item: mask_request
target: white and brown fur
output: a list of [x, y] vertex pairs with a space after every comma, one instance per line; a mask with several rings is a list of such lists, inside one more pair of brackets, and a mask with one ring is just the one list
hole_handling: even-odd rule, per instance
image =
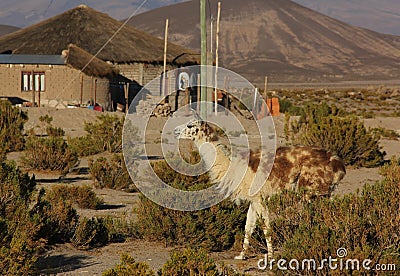
[[[256, 171], [264, 168], [259, 168], [260, 160], [260, 152], [251, 152], [249, 158], [242, 161], [248, 163], [248, 168], [241, 182], [237, 188], [232, 191], [231, 181], [222, 181], [225, 183], [219, 183], [219, 188], [227, 192], [232, 193], [230, 197], [233, 201], [248, 200], [250, 203], [246, 220], [243, 249], [239, 256], [234, 257], [237, 259], [245, 259], [249, 246], [249, 238], [252, 234], [255, 228], [257, 218], [261, 216], [264, 221], [263, 229], [266, 239], [268, 251], [268, 257], [272, 257], [273, 250], [270, 238], [266, 235], [269, 228], [269, 215], [264, 200], [277, 193], [285, 189], [296, 190], [303, 187], [309, 190], [312, 195], [323, 196], [330, 196], [340, 180], [345, 176], [346, 172], [344, 164], [341, 158], [323, 149], [314, 147], [281, 147], [277, 149], [273, 166], [269, 176], [264, 185], [253, 195], [249, 193]], [[212, 165], [209, 173], [212, 179], [216, 181], [221, 180], [226, 173], [230, 165], [230, 160], [224, 147], [218, 144], [218, 138], [212, 128], [206, 122], [199, 120], [193, 120], [186, 124], [175, 128], [175, 134], [178, 139], [192, 139], [198, 148], [203, 144], [207, 142], [215, 144], [216, 158]], [[209, 155], [205, 152], [199, 152], [206, 163]]]

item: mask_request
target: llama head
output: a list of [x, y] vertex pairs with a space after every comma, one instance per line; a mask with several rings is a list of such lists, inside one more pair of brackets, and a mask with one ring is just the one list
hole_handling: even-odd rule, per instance
[[176, 139], [188, 139], [193, 141], [199, 145], [203, 144], [201, 143], [216, 141], [217, 137], [212, 127], [203, 120], [194, 119], [186, 123], [176, 127], [174, 131]]

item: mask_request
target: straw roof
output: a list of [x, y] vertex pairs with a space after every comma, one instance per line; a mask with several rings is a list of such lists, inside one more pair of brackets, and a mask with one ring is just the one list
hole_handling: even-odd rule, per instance
[[119, 72], [113, 65], [106, 62], [100, 59], [95, 57], [74, 44], [70, 44], [67, 50], [64, 50], [62, 53], [65, 58], [65, 63], [69, 66], [78, 70], [80, 70], [87, 75], [91, 76], [112, 78], [117, 76]]
[[[4, 36], [0, 38], [0, 54], [11, 50], [13, 54], [59, 55], [64, 50], [72, 43], [90, 54], [95, 55], [101, 49], [97, 56], [100, 59], [117, 63], [129, 63], [133, 62], [154, 63], [162, 63], [163, 59], [164, 45], [164, 41], [144, 32], [129, 26], [125, 26], [116, 34], [117, 30], [122, 27], [122, 23], [103, 13], [97, 11], [84, 5], [81, 5], [75, 8], [36, 24]], [[168, 47], [167, 62], [171, 64], [186, 65], [199, 63], [199, 56], [189, 50], [169, 42]], [[108, 43], [103, 49], [101, 48]]]

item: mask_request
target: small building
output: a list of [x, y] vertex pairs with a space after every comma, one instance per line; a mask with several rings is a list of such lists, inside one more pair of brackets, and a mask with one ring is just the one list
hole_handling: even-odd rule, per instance
[[[141, 87], [151, 80], [160, 75], [163, 71], [164, 41], [149, 34], [127, 26], [105, 14], [83, 5], [75, 8], [36, 24], [7, 35], [0, 37], [0, 83], [0, 96], [6, 97], [18, 97], [31, 102], [42, 105], [55, 105], [60, 106], [86, 104], [88, 101], [98, 103], [108, 110], [114, 110], [120, 105], [125, 106], [127, 99], [132, 99]], [[168, 42], [167, 70], [199, 63], [199, 55], [193, 53], [189, 50]]]
[[112, 110], [112, 100], [109, 92], [111, 86], [118, 82], [119, 78], [118, 70], [113, 66], [95, 57], [76, 46], [71, 44], [61, 55], [0, 55], [0, 79], [2, 83], [0, 90], [0, 97], [13, 97], [21, 99], [23, 101], [34, 103], [39, 106], [44, 106], [65, 107], [68, 105], [83, 105], [96, 102], [107, 110]]

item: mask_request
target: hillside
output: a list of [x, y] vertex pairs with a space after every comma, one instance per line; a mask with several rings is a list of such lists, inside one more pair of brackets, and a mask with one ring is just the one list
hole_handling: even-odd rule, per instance
[[[130, 26], [122, 26], [122, 23], [106, 14], [93, 9], [85, 5], [80, 5], [65, 12], [13, 33], [0, 37], [0, 53], [24, 54], [47, 55], [60, 55], [62, 51], [68, 48], [71, 43], [81, 48], [87, 52], [103, 60], [119, 63], [135, 62], [158, 63], [162, 63], [164, 51], [164, 41]], [[167, 55], [167, 63], [190, 64], [197, 63], [197, 54], [193, 55], [187, 49], [171, 43], [169, 43], [169, 51]]]
[[382, 0], [378, 1], [374, 0], [337, 0], [333, 1], [329, 0], [295, 0], [295, 2], [332, 17], [350, 24], [384, 33], [400, 35], [400, 31], [399, 27], [400, 23], [400, 4], [398, 0]]
[[[66, 11], [78, 5], [83, 4], [90, 6], [99, 11], [108, 13], [112, 18], [121, 19], [129, 17], [142, 3], [142, 0], [115, 0], [111, 1], [105, 0], [35, 0], [22, 0], [18, 1], [12, 0], [0, 0], [0, 23], [22, 27], [26, 27]], [[142, 12], [170, 4], [181, 2], [183, 0], [158, 0], [156, 1], [147, 1], [138, 12]]]
[[5, 25], [0, 25], [0, 36], [4, 36], [3, 35], [11, 33], [18, 30], [19, 28], [13, 26]]
[[[232, 0], [223, 2], [221, 23], [220, 56], [222, 66], [244, 75], [250, 80], [257, 83], [261, 83], [267, 74], [273, 82], [314, 81], [369, 80], [394, 79], [400, 77], [400, 37], [382, 34], [349, 25], [299, 5], [289, 0], [251, 0], [247, 1]], [[165, 18], [170, 18], [170, 41], [194, 49], [198, 49], [200, 44], [199, 17], [199, 2], [194, 0], [157, 9], [138, 15], [131, 19], [130, 24], [135, 27], [163, 38]], [[211, 0], [212, 6], [209, 10], [216, 11], [216, 0]]]

